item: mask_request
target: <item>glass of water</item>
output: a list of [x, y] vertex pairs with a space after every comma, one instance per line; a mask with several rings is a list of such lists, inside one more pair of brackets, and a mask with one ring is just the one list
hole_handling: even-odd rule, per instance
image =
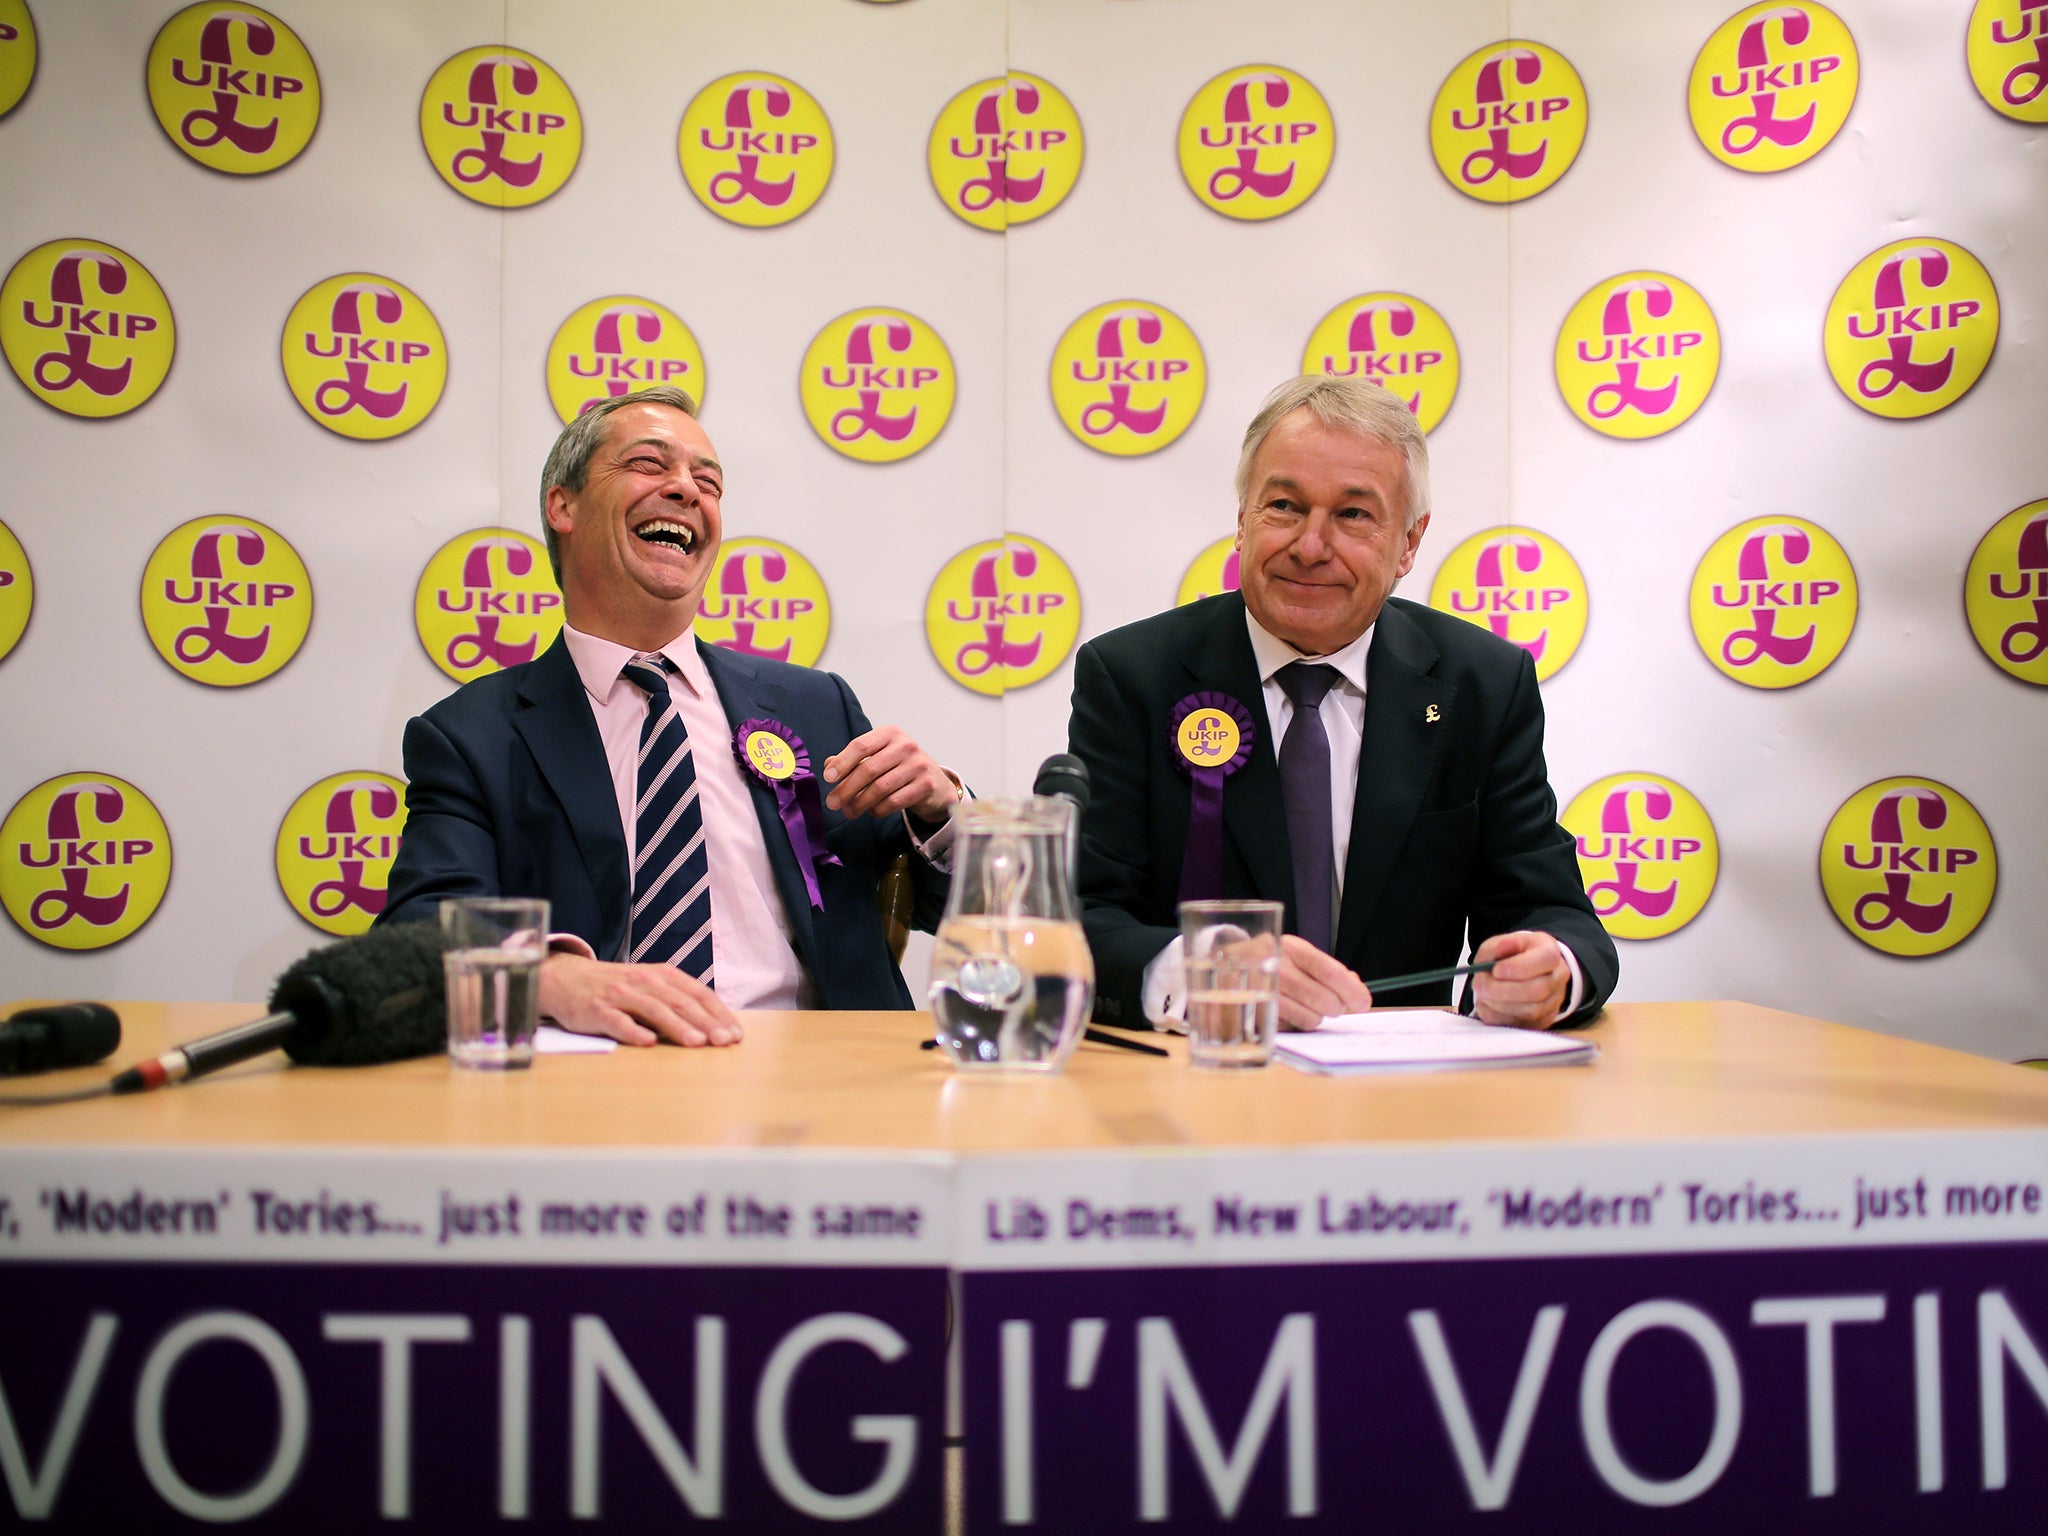
[[1258, 900], [1187, 901], [1179, 905], [1187, 993], [1187, 1023], [1191, 1062], [1201, 1068], [1265, 1067], [1273, 1053], [1278, 1016], [1283, 905], [1279, 902]]
[[467, 897], [442, 901], [439, 914], [444, 944], [449, 1054], [457, 1066], [489, 1070], [530, 1067], [537, 1029], [540, 968], [548, 953], [549, 903], [539, 899]]

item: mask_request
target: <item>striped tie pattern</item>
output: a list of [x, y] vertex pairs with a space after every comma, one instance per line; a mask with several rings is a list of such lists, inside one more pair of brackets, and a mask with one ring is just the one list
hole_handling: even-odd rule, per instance
[[714, 985], [711, 896], [705, 830], [690, 741], [685, 724], [669, 692], [670, 662], [658, 655], [637, 654], [623, 667], [623, 676], [648, 694], [648, 711], [640, 736], [635, 817], [636, 847], [627, 958], [634, 962], [674, 965], [710, 986]]

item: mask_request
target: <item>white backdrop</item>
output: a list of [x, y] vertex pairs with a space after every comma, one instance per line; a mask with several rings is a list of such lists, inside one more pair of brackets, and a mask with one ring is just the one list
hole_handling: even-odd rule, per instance
[[[1621, 998], [1738, 997], [2009, 1057], [2048, 1054], [2043, 769], [2048, 693], [1987, 661], [1964, 620], [1964, 574], [1980, 538], [2009, 511], [2048, 495], [2041, 329], [2048, 288], [2048, 128], [1991, 110], [1965, 67], [1968, 1], [1840, 0], [1861, 73], [1846, 125], [1803, 165], [1750, 175], [1710, 157], [1687, 116], [1687, 76], [1733, 0], [1416, 5], [1384, 0], [1253, 6], [1230, 0], [692, 0], [273, 7], [318, 64], [321, 117], [305, 151], [265, 175], [223, 174], [182, 153], [152, 112], [144, 64], [175, 3], [41, 0], [33, 85], [0, 122], [1, 264], [59, 239], [104, 241], [146, 265], [176, 313], [176, 360], [155, 396], [125, 414], [86, 420], [0, 379], [0, 516], [33, 567], [34, 613], [0, 668], [0, 814], [59, 774], [113, 774], [147, 793], [170, 828], [173, 873], [161, 904], [132, 937], [73, 952], [0, 923], [0, 995], [260, 999], [278, 969], [322, 936], [280, 889], [272, 848], [287, 807], [316, 780], [356, 769], [398, 775], [403, 722], [452, 687], [414, 633], [412, 594], [429, 556], [458, 533], [497, 524], [536, 534], [535, 479], [555, 430], [542, 364], [553, 332], [578, 306], [612, 293], [657, 300], [693, 330], [711, 376], [703, 419], [728, 468], [727, 535], [780, 539], [816, 566], [832, 599], [825, 665], [848, 676], [875, 721], [899, 720], [984, 792], [1025, 790], [1040, 758], [1063, 747], [1072, 653], [1044, 679], [989, 698], [951, 678], [925, 639], [926, 591], [955, 553], [1008, 531], [1044, 541], [1073, 570], [1084, 639], [1172, 604], [1188, 562], [1231, 527], [1230, 475], [1243, 422], [1340, 301], [1383, 289], [1425, 299], [1457, 337], [1457, 399], [1431, 438], [1437, 512], [1405, 594], [1426, 601], [1437, 565], [1470, 534], [1519, 523], [1559, 540], [1583, 569], [1590, 620], [1577, 654], [1545, 684], [1552, 780], [1562, 803], [1612, 773], [1657, 773], [1697, 795], [1719, 834], [1719, 879], [1699, 916], [1666, 937], [1623, 944]], [[1950, 785], [1982, 814], [1998, 847], [1996, 899], [1968, 940], [1923, 959], [1897, 958], [1855, 938], [1825, 900], [1817, 868], [1828, 820], [1863, 785], [1908, 774]], [[1903, 238], [1953, 241], [1990, 270], [2001, 311], [1995, 354], [1962, 400], [1917, 420], [1858, 410], [1831, 377], [1821, 342], [1830, 296], [1867, 254]], [[141, 618], [142, 569], [167, 533], [199, 516], [256, 519], [293, 544], [315, 590], [311, 633], [281, 671], [243, 687], [205, 687], [159, 659]], [[1710, 667], [1687, 617], [1694, 566], [1728, 528], [1759, 516], [1808, 518], [1842, 541], [1861, 585], [1854, 633], [1839, 660], [1796, 688], [1748, 688]], [[1596, 282], [1638, 269], [1678, 275], [1708, 300], [1720, 330], [1719, 376], [1694, 417], [1662, 436], [1622, 442], [1574, 419], [1551, 364], [1564, 316]], [[396, 279], [433, 309], [449, 353], [446, 390], [423, 424], [388, 441], [359, 442], [318, 425], [279, 373], [285, 314], [316, 281], [353, 270]], [[533, 207], [496, 210], [456, 195], [422, 147], [420, 93], [444, 59], [492, 43], [537, 54], [575, 91], [583, 146], [567, 185]], [[1584, 80], [1589, 126], [1577, 160], [1541, 195], [1503, 207], [1455, 191], [1430, 154], [1432, 102], [1461, 59], [1518, 37], [1558, 50]], [[1324, 183], [1296, 210], [1260, 222], [1223, 217], [1192, 195], [1174, 152], [1181, 111], [1212, 76], [1260, 63], [1296, 70], [1327, 100], [1336, 153]], [[805, 348], [833, 317], [874, 305], [908, 310], [942, 336], [958, 379], [952, 414], [932, 444], [898, 463], [866, 464], [831, 450], [805, 419], [797, 387]], [[1126, 458], [1087, 447], [1062, 423], [1047, 385], [1054, 343], [1085, 310], [1124, 298], [1165, 306], [1195, 331], [1208, 371], [1200, 414], [1170, 447]], [[829, 117], [836, 154], [826, 192], [801, 218], [767, 229], [728, 224], [690, 191], [677, 161], [678, 122], [701, 88], [741, 69], [798, 81]], [[932, 123], [955, 93], [1014, 68], [1044, 77], [1071, 102], [1086, 137], [1078, 183], [1050, 214], [992, 235], [948, 213], [925, 168]], [[0, 882], [37, 876], [4, 848]]]

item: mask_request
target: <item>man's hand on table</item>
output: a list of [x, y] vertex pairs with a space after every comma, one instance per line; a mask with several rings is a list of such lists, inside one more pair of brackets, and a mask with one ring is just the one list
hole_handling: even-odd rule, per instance
[[1289, 934], [1281, 936], [1280, 1025], [1287, 1030], [1306, 1031], [1316, 1029], [1326, 1017], [1365, 1011], [1373, 1005], [1370, 992], [1354, 972], [1301, 937]]
[[1559, 1018], [1567, 1001], [1572, 981], [1571, 969], [1557, 940], [1551, 934], [1535, 931], [1518, 931], [1494, 935], [1482, 943], [1473, 954], [1473, 963], [1496, 961], [1494, 971], [1474, 977], [1475, 1014], [1483, 1023], [1531, 1029], [1547, 1029]]
[[671, 965], [612, 963], [558, 951], [542, 963], [538, 1006], [542, 1016], [573, 1032], [605, 1036], [627, 1046], [652, 1046], [662, 1039], [681, 1046], [736, 1045], [743, 1035], [738, 1021], [713, 990]]

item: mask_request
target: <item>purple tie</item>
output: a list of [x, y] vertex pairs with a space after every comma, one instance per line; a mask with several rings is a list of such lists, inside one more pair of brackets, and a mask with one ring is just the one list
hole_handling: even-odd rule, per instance
[[1295, 885], [1297, 933], [1327, 954], [1335, 942], [1332, 903], [1334, 875], [1330, 744], [1319, 712], [1322, 700], [1339, 679], [1339, 671], [1327, 665], [1298, 662], [1283, 667], [1276, 676], [1294, 708], [1278, 757]]

